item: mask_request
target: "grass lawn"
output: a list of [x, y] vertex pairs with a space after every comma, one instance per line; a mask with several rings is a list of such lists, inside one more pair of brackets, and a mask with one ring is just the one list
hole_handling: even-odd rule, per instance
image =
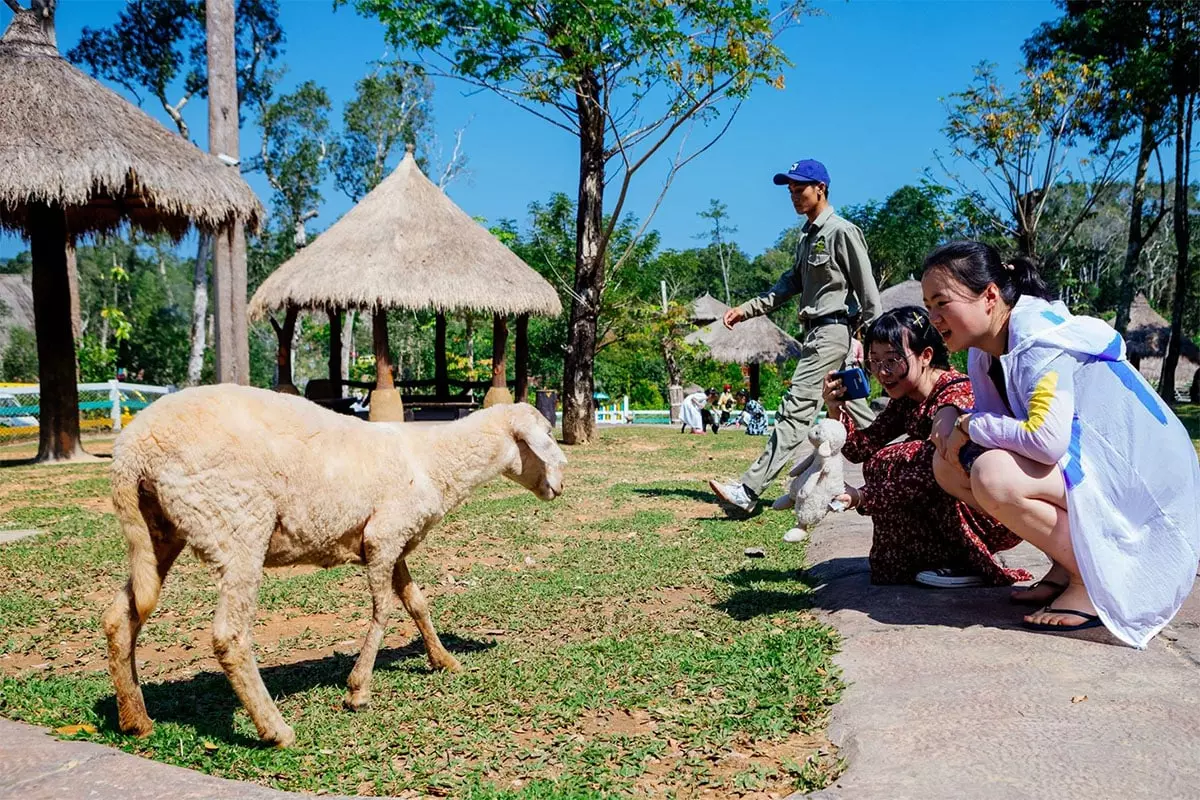
[[[74, 735], [208, 773], [295, 791], [468, 798], [773, 797], [824, 787], [841, 767], [821, 731], [840, 687], [830, 661], [838, 640], [809, 614], [808, 588], [797, 578], [804, 550], [779, 541], [792, 517], [772, 512], [730, 521], [712, 504], [705, 478], [737, 474], [760, 451], [763, 440], [732, 432], [700, 437], [642, 425], [605, 430], [597, 446], [568, 450], [567, 493], [548, 505], [503, 479], [487, 485], [429, 535], [409, 564], [431, 602], [435, 625], [467, 671], [454, 675], [430, 672], [412, 621], [400, 608], [379, 656], [370, 707], [356, 714], [342, 709], [345, 682], [368, 624], [370, 604], [364, 578], [356, 567], [270, 570], [261, 592], [255, 645], [265, 681], [299, 740], [289, 751], [264, 748], [211, 653], [209, 624], [216, 592], [209, 574], [189, 553], [181, 557], [140, 640], [139, 669], [155, 733], [143, 741], [118, 734], [99, 616], [126, 575], [124, 546], [108, 498], [107, 464], [0, 468], [0, 529], [40, 528], [44, 535], [0, 547], [0, 715], [48, 727], [89, 726]], [[747, 560], [744, 548], [763, 547], [766, 559]], [[0, 451], [0, 460], [33, 452], [9, 447]], [[108, 442], [89, 443], [92, 453], [107, 453]]]

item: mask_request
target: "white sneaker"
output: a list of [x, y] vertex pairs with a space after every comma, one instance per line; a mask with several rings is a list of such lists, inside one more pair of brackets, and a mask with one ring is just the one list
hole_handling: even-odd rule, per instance
[[916, 583], [929, 587], [940, 588], [962, 588], [979, 587], [985, 585], [982, 576], [948, 568], [920, 571], [915, 578]]
[[742, 483], [738, 482], [723, 484], [711, 479], [708, 484], [718, 498], [727, 503], [738, 508], [747, 513], [752, 513], [758, 501], [750, 496]]
[[787, 543], [801, 543], [807, 540], [808, 536], [808, 532], [801, 528], [796, 527], [788, 530], [783, 537], [783, 541]]

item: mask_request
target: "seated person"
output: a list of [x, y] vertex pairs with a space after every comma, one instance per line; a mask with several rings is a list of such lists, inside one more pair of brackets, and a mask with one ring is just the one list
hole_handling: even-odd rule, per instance
[[716, 404], [716, 408], [720, 413], [719, 423], [723, 426], [736, 423], [736, 419], [733, 418], [733, 412], [736, 407], [734, 396], [731, 392], [731, 384], [724, 384], [723, 390], [720, 394]]
[[768, 419], [765, 409], [759, 400], [750, 397], [748, 390], [742, 388], [737, 394], [738, 399], [743, 403], [743, 409], [741, 415], [741, 422], [745, 427], [747, 435], [761, 436], [766, 435]]
[[866, 334], [867, 366], [889, 396], [889, 403], [870, 426], [859, 430], [840, 398], [846, 389], [832, 371], [826, 376], [823, 394], [831, 416], [844, 423], [849, 435], [841, 453], [852, 463], [863, 463], [864, 487], [849, 487], [840, 500], [873, 520], [873, 541], [869, 556], [872, 584], [891, 584], [915, 581], [929, 586], [948, 587], [1010, 584], [1032, 578], [1025, 570], [1006, 569], [996, 562], [994, 553], [1017, 546], [1021, 539], [986, 514], [953, 497], [939, 486], [934, 475], [935, 444], [929, 440], [937, 419], [952, 419], [975, 404], [969, 380], [950, 366], [946, 347], [924, 309], [910, 306], [886, 312], [873, 323]]

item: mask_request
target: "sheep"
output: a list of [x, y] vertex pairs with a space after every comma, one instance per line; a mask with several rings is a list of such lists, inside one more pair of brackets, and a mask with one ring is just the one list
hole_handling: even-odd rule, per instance
[[153, 729], [137, 679], [135, 650], [138, 633], [155, 607], [167, 572], [186, 544], [215, 571], [219, 594], [213, 622], [213, 647], [218, 660], [264, 741], [286, 748], [296, 739], [263, 685], [254, 657], [251, 636], [263, 566], [364, 564], [373, 603], [371, 626], [349, 679], [345, 705], [355, 711], [369, 703], [371, 673], [390, 613], [398, 598], [417, 625], [433, 668], [459, 672], [461, 665], [444, 647], [435, 632], [424, 596], [411, 577], [406, 560], [430, 530], [475, 487], [502, 474], [547, 501], [562, 494], [565, 457], [551, 435], [548, 421], [529, 404], [496, 406], [443, 426], [370, 423], [329, 411], [298, 397], [233, 384], [189, 389], [164, 397], [139, 414], [115, 441], [111, 470], [113, 503], [128, 545], [131, 575], [102, 618], [121, 731], [146, 737]]
[[797, 526], [784, 533], [784, 541], [792, 543], [803, 542], [811, 531], [831, 509], [830, 502], [844, 491], [844, 466], [841, 451], [847, 436], [845, 426], [837, 419], [827, 418], [815, 424], [808, 432], [808, 439], [815, 450], [795, 465], [788, 475], [793, 478], [787, 493], [776, 500], [772, 507], [777, 510], [795, 507]]

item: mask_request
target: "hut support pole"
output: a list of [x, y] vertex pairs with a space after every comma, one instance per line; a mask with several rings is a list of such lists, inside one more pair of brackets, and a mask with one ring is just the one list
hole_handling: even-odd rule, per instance
[[337, 308], [330, 308], [328, 312], [330, 329], [328, 362], [329, 372], [329, 380], [335, 383], [335, 394], [338, 398], [343, 396], [341, 383], [342, 369], [342, 311]]
[[389, 344], [387, 314], [387, 308], [380, 307], [373, 312], [373, 340], [376, 364], [376, 387], [371, 394], [369, 414], [370, 421], [404, 421], [404, 413], [402, 400], [393, 380]]
[[84, 456], [79, 440], [80, 432], [74, 337], [72, 333], [71, 296], [67, 249], [68, 238], [64, 211], [60, 206], [36, 203], [29, 205], [30, 240], [33, 265], [32, 280], [36, 341], [39, 364], [40, 399], [39, 404], [39, 447], [36, 462], [47, 462], [67, 460]]
[[213, 238], [213, 280], [215, 331], [214, 341], [216, 376], [218, 383], [230, 383], [237, 382], [236, 356], [233, 322], [231, 315], [233, 291], [231, 270], [232, 258], [232, 232], [229, 226], [221, 229]]
[[280, 326], [271, 316], [270, 321], [278, 339], [277, 358], [277, 375], [275, 391], [295, 395], [299, 393], [293, 382], [292, 367], [292, 347], [299, 308], [290, 305], [286, 307], [284, 323]]
[[449, 398], [449, 393], [446, 342], [447, 324], [445, 312], [437, 312], [435, 319], [435, 394], [439, 399]]
[[483, 404], [485, 408], [496, 404], [513, 402], [512, 396], [509, 392], [506, 383], [506, 356], [508, 329], [505, 317], [497, 313], [494, 317], [493, 330], [493, 349], [491, 386], [485, 396]]
[[527, 402], [528, 398], [529, 370], [528, 343], [528, 330], [529, 314], [521, 314], [516, 318], [515, 335], [515, 398], [517, 402]]
[[749, 393], [751, 398], [756, 400], [760, 399], [760, 364], [756, 363], [749, 364]]

